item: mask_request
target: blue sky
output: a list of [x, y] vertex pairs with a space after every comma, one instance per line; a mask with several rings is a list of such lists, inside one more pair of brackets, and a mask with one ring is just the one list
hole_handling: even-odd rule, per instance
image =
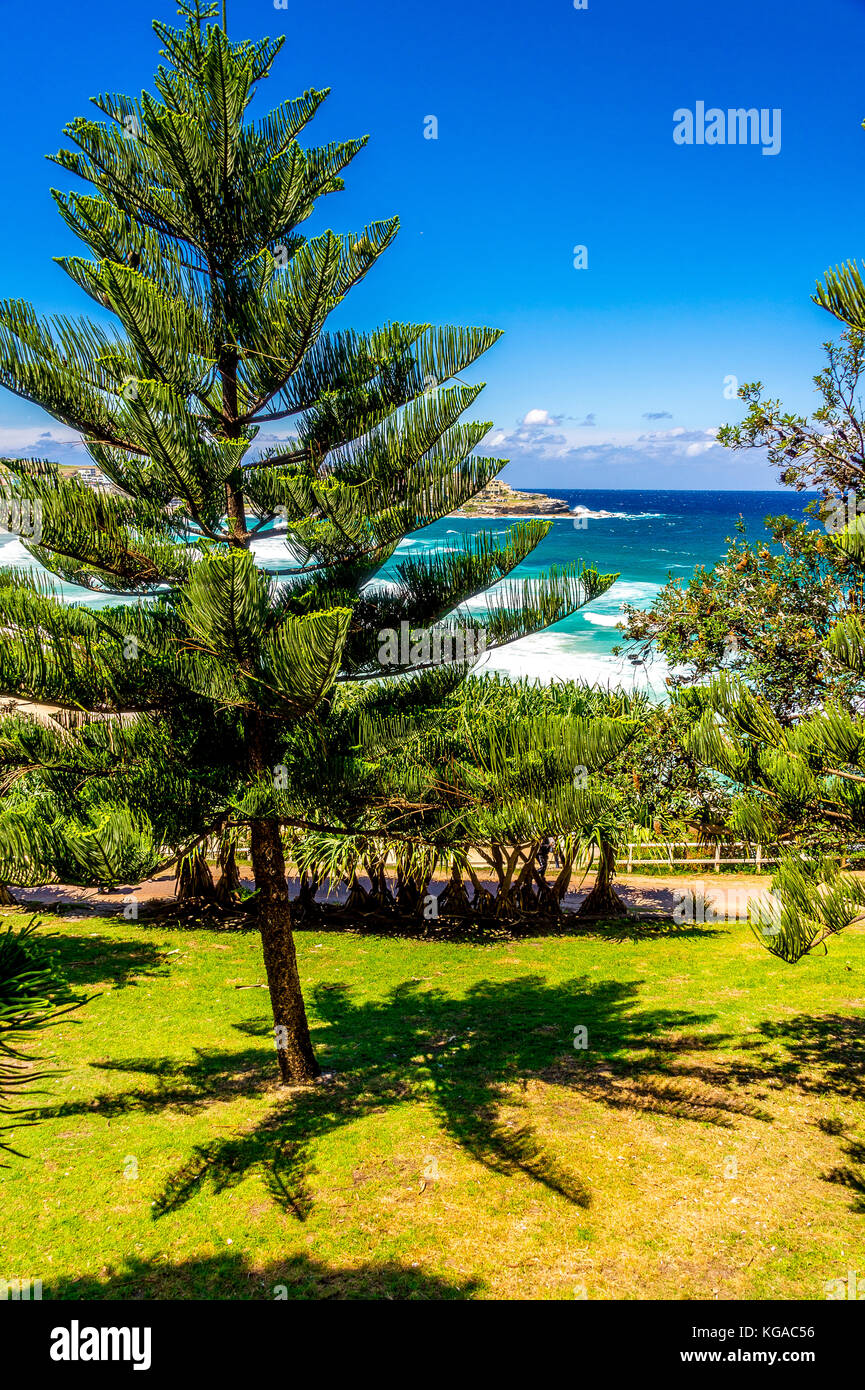
[[[392, 318], [495, 324], [506, 336], [485, 359], [481, 417], [494, 421], [491, 448], [513, 459], [505, 478], [527, 486], [760, 488], [775, 481], [765, 462], [714, 446], [712, 430], [741, 414], [739, 402], [724, 399], [724, 379], [761, 380], [791, 408], [809, 409], [822, 341], [838, 329], [809, 299], [815, 280], [830, 265], [864, 253], [865, 93], [842, 59], [865, 48], [865, 0], [824, 0], [820, 7], [780, 0], [729, 0], [721, 6], [686, 0], [591, 0], [579, 11], [570, 0], [440, 0], [434, 5], [406, 0], [287, 0], [229, 0], [229, 32], [236, 38], [287, 33], [288, 42], [259, 98], [260, 111], [311, 86], [330, 85], [333, 94], [307, 133], [317, 141], [369, 133], [372, 141], [349, 170], [347, 192], [323, 201], [315, 223], [343, 230], [398, 212], [403, 227], [396, 245], [350, 298], [349, 320], [361, 328]], [[98, 92], [137, 92], [150, 84], [158, 53], [150, 19], [174, 19], [176, 6], [159, 0], [46, 0], [6, 7], [2, 58], [2, 156], [14, 202], [0, 225], [0, 294], [28, 298], [43, 312], [87, 312], [90, 306], [50, 259], [73, 246], [47, 191], [67, 178], [42, 157], [62, 144], [61, 129]], [[781, 110], [781, 151], [766, 156], [759, 145], [676, 145], [673, 112], [708, 107]], [[0, 400], [0, 450], [30, 449], [51, 422], [6, 393]], [[56, 426], [36, 451], [59, 457], [67, 432]], [[574, 269], [574, 246], [587, 247], [588, 269]], [[428, 116], [437, 117], [438, 139], [423, 138]]]

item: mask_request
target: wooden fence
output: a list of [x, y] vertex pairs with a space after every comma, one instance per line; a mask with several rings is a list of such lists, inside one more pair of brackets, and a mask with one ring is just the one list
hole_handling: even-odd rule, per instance
[[[712, 865], [714, 872], [720, 872], [721, 865], [743, 865], [754, 866], [759, 871], [763, 866], [777, 863], [778, 853], [766, 853], [778, 849], [777, 845], [763, 846], [759, 844], [753, 846], [745, 842], [716, 843], [712, 854], [706, 856], [705, 851], [711, 847], [704, 844], [687, 842], [628, 842], [626, 855], [616, 858], [617, 866], [624, 864], [629, 874], [635, 865], [661, 867]], [[666, 852], [663, 857], [637, 857], [640, 850], [662, 849]], [[747, 851], [754, 850], [755, 854], [731, 855], [721, 851], [733, 851], [740, 848]], [[675, 856], [674, 851], [680, 848], [686, 851], [684, 858]], [[690, 850], [698, 852], [689, 855]]]

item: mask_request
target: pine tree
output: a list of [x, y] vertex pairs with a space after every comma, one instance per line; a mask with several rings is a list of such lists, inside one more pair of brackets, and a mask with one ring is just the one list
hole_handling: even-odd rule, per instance
[[[393, 323], [370, 333], [328, 329], [326, 321], [393, 243], [397, 219], [375, 222], [356, 235], [302, 235], [301, 226], [365, 144], [363, 139], [305, 148], [298, 139], [328, 93], [310, 90], [254, 123], [248, 109], [284, 41], [233, 42], [197, 0], [181, 7], [184, 29], [155, 24], [165, 60], [155, 78], [156, 95], [97, 97], [98, 119], [73, 121], [55, 164], [88, 185], [87, 192], [54, 193], [59, 212], [90, 254], [59, 257], [59, 265], [98, 306], [96, 317], [42, 319], [23, 301], [0, 304], [0, 382], [79, 432], [110, 488], [96, 492], [47, 461], [6, 461], [5, 498], [40, 523], [27, 548], [47, 572], [91, 601], [71, 605], [54, 581], [23, 571], [2, 574], [0, 689], [41, 707], [41, 724], [15, 717], [2, 756], [20, 782], [8, 842], [10, 861], [21, 848], [21, 828], [51, 819], [29, 867], [74, 863], [108, 880], [138, 856], [156, 863], [165, 844], [187, 854], [211, 836], [249, 835], [259, 921], [282, 1080], [305, 1083], [317, 1075], [296, 962], [282, 833], [286, 825], [327, 829], [326, 810], [339, 802], [341, 773], [359, 764], [355, 751], [336, 748], [322, 764], [322, 734], [361, 693], [371, 709], [413, 703], [433, 717], [435, 701], [466, 674], [481, 626], [494, 646], [561, 619], [613, 580], [577, 565], [525, 582], [506, 579], [546, 533], [548, 522], [516, 526], [503, 546], [484, 534], [445, 554], [405, 560], [390, 588], [376, 579], [405, 536], [447, 515], [488, 483], [505, 464], [474, 453], [490, 425], [461, 421], [480, 390], [460, 376], [497, 340], [498, 331]], [[255, 559], [255, 539], [276, 522], [286, 533], [285, 563], [268, 570]], [[458, 614], [461, 603], [495, 583], [485, 624]], [[432, 627], [464, 642], [450, 663], [430, 645]], [[288, 421], [293, 432], [285, 442], [261, 451], [256, 436]], [[410, 630], [408, 659], [381, 635]], [[74, 712], [71, 728], [58, 722], [57, 709]]]
[[[330, 808], [332, 818], [367, 825], [365, 837], [348, 837], [337, 830], [299, 834], [292, 853], [309, 878], [303, 907], [312, 908], [315, 884], [341, 882], [349, 886], [348, 912], [435, 922], [439, 916], [493, 918], [513, 922], [539, 915], [558, 917], [576, 860], [591, 846], [599, 850], [599, 871], [584, 916], [610, 916], [626, 910], [610, 886], [611, 865], [622, 826], [634, 808], [620, 790], [622, 756], [646, 724], [645, 700], [638, 696], [616, 695], [569, 682], [550, 685], [473, 676], [442, 697], [432, 721], [427, 706], [404, 703], [384, 710], [385, 687], [334, 711], [327, 730], [335, 746], [356, 748], [362, 766], [339, 777], [344, 804]], [[554, 841], [558, 863], [549, 880], [545, 869]], [[434, 877], [447, 882], [437, 899], [431, 890]], [[385, 869], [395, 868], [396, 886], [392, 892]], [[496, 882], [494, 894], [483, 884], [484, 877]], [[425, 693], [418, 679], [413, 694]]]
[[818, 680], [797, 689], [794, 700], [769, 701], [763, 681], [746, 681], [725, 669], [703, 688], [678, 693], [678, 703], [692, 718], [692, 727], [682, 741], [691, 754], [735, 789], [727, 822], [714, 830], [748, 842], [781, 845], [781, 857], [769, 895], [751, 905], [750, 919], [758, 938], [771, 954], [793, 964], [862, 915], [865, 893], [862, 881], [841, 870], [845, 847], [865, 833], [865, 714], [861, 689], [865, 673], [865, 517], [858, 492], [865, 476], [859, 383], [865, 362], [865, 282], [855, 262], [828, 271], [812, 298], [845, 325], [840, 344], [825, 344], [829, 365], [814, 379], [823, 401], [810, 422], [786, 412], [779, 401], [762, 402], [760, 383], [739, 390], [750, 409], [742, 425], [724, 428], [720, 437], [734, 447], [766, 446], [771, 460], [782, 467], [781, 480], [797, 488], [817, 487], [822, 495], [817, 510], [829, 535], [799, 527], [798, 548], [827, 558], [834, 584], [828, 585], [822, 620], [804, 631], [808, 663], [820, 673]]
[[[693, 716], [693, 726], [683, 740], [691, 755], [723, 778], [735, 791], [726, 823], [713, 831], [748, 843], [781, 846], [781, 858], [769, 893], [753, 903], [750, 918], [758, 939], [770, 953], [792, 964], [862, 915], [865, 904], [865, 884], [841, 870], [839, 859], [853, 837], [861, 838], [865, 827], [865, 715], [835, 705], [782, 725], [765, 699], [755, 694], [737, 678], [724, 672], [706, 687], [680, 693], [678, 700]], [[865, 629], [857, 612], [840, 617], [826, 644], [826, 655], [860, 676], [865, 675]], [[832, 539], [865, 570], [865, 524], [862, 519]]]

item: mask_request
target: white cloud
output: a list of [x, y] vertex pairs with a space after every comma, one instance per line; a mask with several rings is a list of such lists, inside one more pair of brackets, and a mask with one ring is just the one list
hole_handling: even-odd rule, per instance
[[4, 454], [11, 455], [22, 451], [39, 450], [49, 450], [53, 447], [67, 448], [71, 446], [81, 446], [82, 441], [78, 433], [64, 426], [53, 426], [46, 430], [44, 426], [19, 427], [17, 428], [0, 426], [0, 449]]
[[[577, 485], [623, 487], [773, 486], [775, 480], [770, 469], [760, 478], [765, 459], [762, 451], [754, 451], [746, 460], [717, 442], [717, 428], [687, 428], [679, 425], [665, 430], [602, 430], [587, 419], [576, 422], [572, 417], [557, 417], [565, 422], [553, 431], [538, 422], [533, 427], [522, 421], [513, 429], [496, 428], [482, 445], [482, 452], [509, 459], [512, 467], [506, 476], [519, 485], [565, 487]], [[543, 412], [551, 421], [558, 418]]]
[[[49, 428], [39, 425], [16, 427], [0, 425], [0, 457], [19, 458], [39, 458], [62, 464], [86, 464], [90, 461], [84, 441], [78, 432], [59, 424], [52, 424]], [[297, 438], [292, 432], [263, 432], [257, 436], [251, 458], [267, 447], [291, 443]]]
[[534, 408], [529, 410], [519, 423], [525, 427], [531, 428], [544, 427], [548, 428], [560, 424], [562, 416], [554, 417], [546, 410], [541, 408]]

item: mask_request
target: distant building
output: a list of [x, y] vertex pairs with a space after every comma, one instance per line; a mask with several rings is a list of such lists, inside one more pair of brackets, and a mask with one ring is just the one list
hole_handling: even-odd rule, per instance
[[110, 485], [95, 465], [81, 465], [73, 468], [72, 475], [82, 482], [95, 488], [106, 488]]

